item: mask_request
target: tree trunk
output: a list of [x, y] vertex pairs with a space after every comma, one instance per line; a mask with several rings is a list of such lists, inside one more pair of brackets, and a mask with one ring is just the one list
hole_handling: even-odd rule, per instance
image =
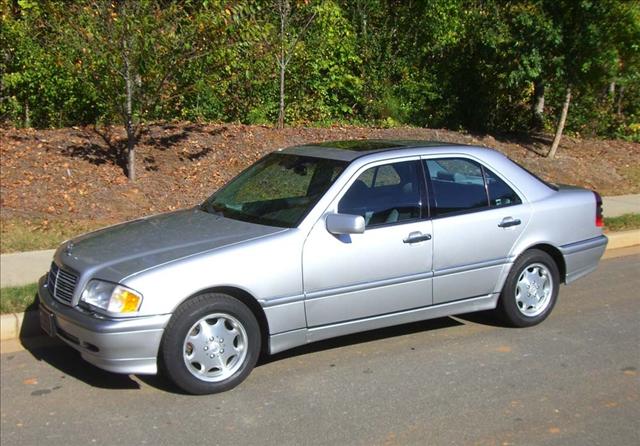
[[279, 81], [279, 111], [277, 124], [277, 128], [282, 129], [284, 128], [285, 98], [285, 73], [286, 67], [285, 36], [285, 25], [286, 15], [285, 6], [281, 0], [279, 4], [280, 22], [280, 42], [281, 46], [280, 50], [279, 65], [280, 72]]
[[618, 116], [622, 115], [622, 104], [624, 92], [625, 90], [624, 85], [623, 85], [619, 87], [618, 91], [618, 95], [616, 108], [616, 112]]
[[566, 92], [565, 100], [563, 106], [553, 142], [550, 150], [548, 154], [548, 158], [553, 159], [555, 156], [561, 139], [565, 124], [571, 99], [571, 87], [567, 87]]
[[133, 81], [128, 52], [129, 46], [125, 39], [123, 43], [124, 80], [125, 81], [126, 97], [124, 109], [124, 122], [127, 135], [127, 175], [130, 181], [134, 182], [136, 180], [135, 169], [135, 154], [136, 138], [135, 131], [133, 127], [133, 103]]
[[29, 128], [31, 127], [30, 116], [29, 104], [28, 100], [29, 99], [25, 100], [24, 113], [24, 126], [25, 128]]
[[279, 108], [279, 112], [278, 119], [277, 128], [282, 129], [284, 128], [285, 99], [285, 69], [284, 60], [281, 59], [280, 64], [280, 89]]
[[129, 180], [133, 182], [136, 180], [135, 165], [135, 147], [136, 143], [135, 138], [135, 133], [133, 130], [131, 125], [127, 125], [127, 172]]
[[543, 82], [540, 78], [534, 81], [534, 96], [532, 104], [532, 127], [537, 130], [541, 130], [544, 125], [544, 116], [545, 94], [545, 87]]
[[126, 91], [127, 89], [126, 99], [125, 124], [127, 136], [127, 173], [129, 180], [133, 182], [136, 180], [135, 171], [135, 152], [136, 138], [132, 120], [132, 81], [129, 76], [126, 81]]
[[613, 98], [615, 95], [616, 84], [615, 81], [611, 81], [608, 88], [608, 93], [611, 98]]

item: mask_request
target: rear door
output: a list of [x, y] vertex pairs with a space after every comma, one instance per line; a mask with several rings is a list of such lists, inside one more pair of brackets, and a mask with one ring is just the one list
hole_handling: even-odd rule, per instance
[[423, 160], [427, 175], [431, 213], [433, 217], [433, 300], [435, 304], [486, 295], [494, 292], [499, 278], [509, 260], [510, 251], [528, 223], [530, 212], [529, 205], [524, 203], [522, 197], [501, 177], [476, 161], [468, 158], [431, 158]]

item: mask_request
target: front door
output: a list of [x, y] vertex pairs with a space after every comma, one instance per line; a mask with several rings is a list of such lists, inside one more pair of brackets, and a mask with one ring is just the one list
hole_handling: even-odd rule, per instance
[[325, 218], [321, 218], [312, 229], [305, 243], [303, 253], [303, 274], [307, 323], [310, 328], [432, 305], [431, 265], [432, 261], [431, 221], [427, 219], [424, 210], [424, 178], [419, 160], [407, 160], [364, 168], [328, 211], [363, 216], [367, 225], [364, 234], [336, 235], [327, 232]]

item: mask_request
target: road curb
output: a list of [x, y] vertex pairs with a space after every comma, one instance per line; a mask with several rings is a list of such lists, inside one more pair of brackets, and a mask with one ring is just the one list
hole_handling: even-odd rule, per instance
[[[1, 315], [0, 324], [0, 341], [6, 341], [20, 338], [37, 336], [41, 334], [41, 330], [39, 324], [39, 316], [37, 311], [29, 311], [24, 313], [12, 313]], [[608, 251], [640, 245], [640, 230], [630, 230], [606, 234], [609, 240], [606, 251]]]
[[10, 340], [27, 337], [33, 337], [42, 334], [39, 323], [39, 315], [37, 311], [29, 311], [21, 313], [11, 313], [1, 315], [0, 322], [0, 341]]
[[16, 313], [11, 313], [7, 314], [2, 314], [0, 318], [0, 340], [4, 341], [5, 340], [14, 339], [18, 332], [18, 327]]
[[622, 231], [610, 233], [606, 234], [609, 240], [608, 242], [607, 249], [608, 250], [630, 247], [636, 245], [640, 245], [640, 230], [630, 230], [626, 231]]

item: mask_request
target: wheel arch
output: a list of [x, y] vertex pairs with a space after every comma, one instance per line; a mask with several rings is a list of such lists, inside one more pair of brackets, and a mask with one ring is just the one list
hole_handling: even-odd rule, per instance
[[521, 255], [526, 252], [530, 250], [535, 249], [542, 251], [548, 254], [554, 261], [558, 269], [561, 284], [566, 282], [566, 265], [565, 260], [560, 250], [556, 247], [550, 244], [546, 243], [540, 243], [528, 247], [520, 252], [519, 255]]
[[225, 294], [243, 303], [255, 316], [260, 328], [260, 333], [262, 341], [261, 350], [261, 355], [269, 351], [269, 327], [265, 312], [255, 297], [245, 290], [231, 286], [218, 286], [201, 290], [191, 296], [186, 300], [200, 295], [212, 293]]

